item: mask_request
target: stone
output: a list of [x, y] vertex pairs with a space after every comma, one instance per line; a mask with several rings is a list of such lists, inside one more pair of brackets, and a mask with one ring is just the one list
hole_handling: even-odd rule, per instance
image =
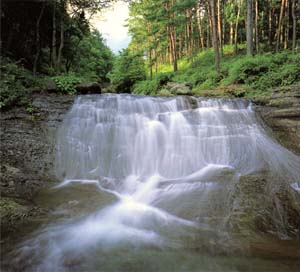
[[65, 115], [72, 105], [74, 101], [74, 96], [50, 93], [45, 94], [39, 93], [32, 96], [32, 105], [36, 108], [35, 112], [29, 115], [23, 107], [14, 107], [8, 111], [2, 112], [0, 117], [1, 125], [0, 138], [1, 136], [1, 147], [0, 151], [1, 167], [0, 183], [2, 196], [16, 197], [29, 200], [40, 188], [56, 180], [54, 170], [55, 152], [56, 154], [55, 140], [57, 131]]
[[266, 124], [272, 131], [275, 137], [281, 144], [295, 153], [300, 155], [300, 87], [293, 86], [292, 90], [289, 89], [279, 92], [279, 90], [275, 90], [271, 97], [264, 99], [263, 103], [255, 101], [253, 102], [257, 104], [256, 110], [260, 115]]
[[57, 92], [58, 90], [57, 86], [54, 80], [48, 79], [50, 80], [46, 80], [44, 83], [44, 87], [45, 91], [50, 92]]
[[157, 95], [160, 96], [167, 97], [174, 96], [169, 90], [165, 89], [161, 89], [158, 93]]
[[282, 239], [291, 238], [300, 239], [300, 194], [284, 181], [274, 176], [267, 172], [262, 171], [243, 176], [241, 176], [239, 180], [234, 184], [230, 198], [229, 205], [229, 215], [227, 219], [227, 225], [231, 233], [237, 233], [243, 236], [260, 233], [268, 233], [273, 235]]
[[171, 94], [176, 95], [193, 95], [191, 88], [192, 88], [191, 84], [189, 83], [180, 83], [168, 82], [166, 86], [166, 89], [170, 91]]
[[99, 83], [95, 82], [90, 82], [88, 83], [83, 83], [76, 85], [75, 90], [76, 88], [77, 93], [82, 94], [101, 94], [101, 85]]

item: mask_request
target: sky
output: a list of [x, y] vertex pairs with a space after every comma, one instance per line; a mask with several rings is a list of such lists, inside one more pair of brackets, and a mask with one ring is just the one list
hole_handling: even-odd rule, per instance
[[113, 52], [117, 54], [119, 50], [127, 47], [130, 41], [130, 37], [128, 33], [128, 29], [124, 26], [128, 17], [129, 12], [128, 7], [128, 3], [120, 2], [116, 3], [110, 8], [99, 13], [93, 16], [91, 20], [91, 24], [102, 33], [103, 36], [107, 42], [107, 45], [111, 48]]

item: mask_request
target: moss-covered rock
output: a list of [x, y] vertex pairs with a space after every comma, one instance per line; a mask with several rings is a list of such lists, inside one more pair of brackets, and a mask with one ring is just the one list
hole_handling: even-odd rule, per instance
[[193, 95], [191, 88], [192, 88], [192, 84], [190, 83], [182, 83], [168, 82], [166, 86], [165, 87], [171, 94], [176, 95]]
[[1, 197], [0, 202], [0, 208], [1, 230], [1, 234], [6, 233], [10, 231], [13, 231], [15, 227], [25, 220], [28, 215], [30, 209], [27, 207], [18, 203], [13, 199], [11, 198]]
[[161, 89], [158, 93], [157, 95], [159, 96], [168, 97], [174, 96], [169, 90], [165, 89]]
[[227, 221], [227, 226], [230, 232], [245, 236], [253, 235], [259, 233], [268, 233], [284, 239], [289, 238], [300, 238], [300, 194], [284, 181], [265, 172], [257, 172], [240, 178], [233, 187], [229, 203], [229, 211]]

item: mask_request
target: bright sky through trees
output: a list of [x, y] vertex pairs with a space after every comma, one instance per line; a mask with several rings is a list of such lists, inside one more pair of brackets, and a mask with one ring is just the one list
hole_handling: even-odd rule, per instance
[[130, 37], [128, 34], [128, 29], [124, 26], [128, 17], [128, 4], [120, 1], [116, 3], [110, 8], [96, 15], [94, 15], [91, 21], [92, 25], [103, 34], [103, 36], [107, 41], [107, 45], [111, 48], [114, 53], [118, 53], [118, 51], [122, 49], [127, 47], [130, 41]]

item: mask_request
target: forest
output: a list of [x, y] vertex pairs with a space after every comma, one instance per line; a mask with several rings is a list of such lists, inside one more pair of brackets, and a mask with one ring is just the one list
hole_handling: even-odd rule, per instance
[[[0, 117], [0, 271], [13, 272], [138, 272], [250, 272], [300, 272], [300, 0], [1, 0]], [[118, 42], [120, 50], [116, 52], [107, 34], [118, 34], [120, 18], [128, 31], [125, 44]], [[114, 8], [119, 5], [126, 7], [127, 20]], [[99, 23], [109, 13], [107, 30]]]
[[111, 83], [105, 92], [130, 92], [149, 95], [171, 95], [163, 86], [168, 82], [186, 82], [192, 86], [193, 95], [216, 96], [250, 96], [268, 95], [268, 89], [298, 84], [300, 80], [300, 60], [299, 51], [300, 21], [299, 2], [295, 0], [190, 0], [145, 0], [129, 1], [129, 17], [127, 23], [131, 40], [129, 46], [115, 55], [110, 50], [101, 34], [90, 25], [90, 18], [96, 13], [110, 6], [115, 1], [101, 0], [5, 1], [1, 5], [1, 109], [20, 102], [26, 93], [33, 89], [43, 89], [45, 84], [54, 81], [61, 92], [76, 93], [75, 85], [81, 82]]

